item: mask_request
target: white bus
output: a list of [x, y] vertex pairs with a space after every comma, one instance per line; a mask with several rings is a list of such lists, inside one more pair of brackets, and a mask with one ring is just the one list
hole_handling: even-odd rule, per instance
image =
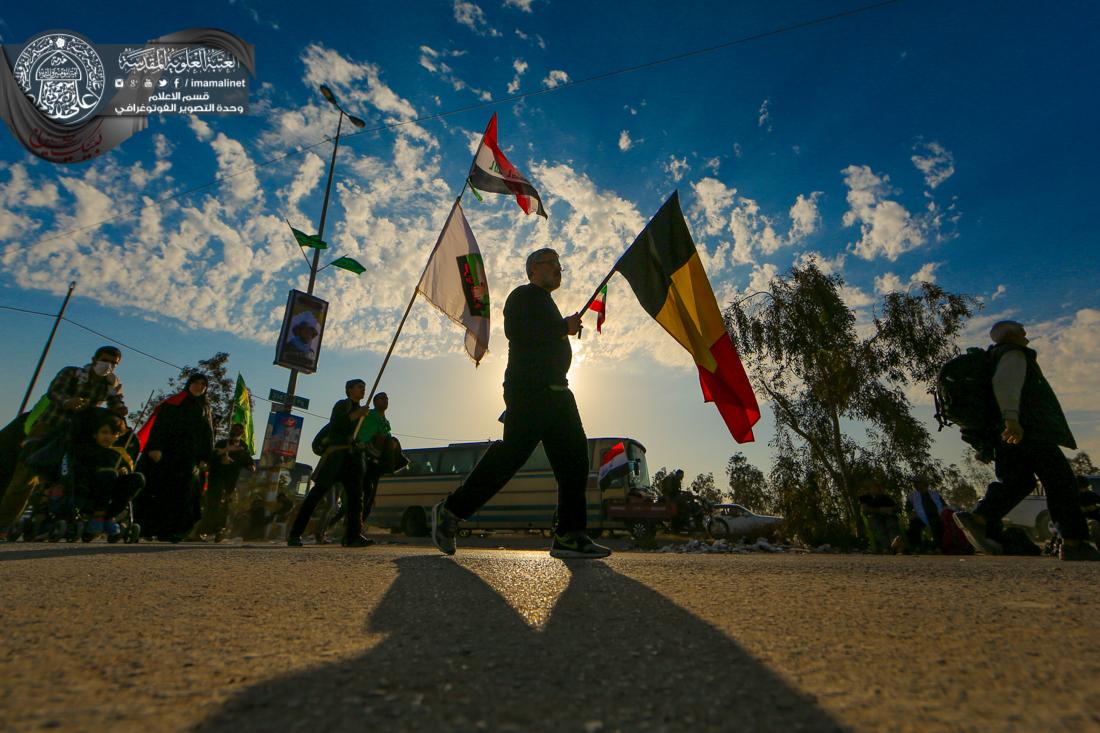
[[[401, 531], [410, 536], [426, 536], [429, 530], [431, 508], [459, 486], [490, 446], [490, 441], [474, 443], [458, 443], [436, 448], [405, 449], [410, 464], [398, 473], [382, 477], [368, 523], [373, 526]], [[607, 506], [624, 502], [629, 494], [648, 491], [650, 484], [644, 446], [629, 437], [589, 438], [589, 476], [587, 486], [587, 521], [590, 534], [597, 536], [605, 529], [626, 529], [623, 520], [607, 517]], [[526, 463], [500, 492], [479, 511], [463, 523], [463, 530], [509, 530], [552, 529], [557, 502], [557, 483], [541, 443]], [[596, 480], [602, 454], [619, 442], [624, 443], [630, 470], [601, 488]]]

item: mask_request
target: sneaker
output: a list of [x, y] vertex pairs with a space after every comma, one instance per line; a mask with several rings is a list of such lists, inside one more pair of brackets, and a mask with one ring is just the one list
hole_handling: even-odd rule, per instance
[[962, 530], [970, 544], [975, 548], [975, 552], [994, 555], [1003, 554], [1003, 548], [1001, 544], [986, 535], [986, 526], [977, 520], [973, 512], [956, 512], [953, 516], [956, 525]]
[[433, 509], [431, 514], [432, 536], [433, 542], [440, 551], [448, 555], [454, 555], [456, 551], [455, 537], [458, 530], [459, 518], [444, 506], [445, 502], [441, 500]]
[[553, 543], [550, 552], [551, 557], [562, 559], [597, 559], [604, 558], [612, 554], [611, 549], [597, 544], [584, 532], [569, 532], [562, 535], [555, 534]]
[[303, 545], [301, 538], [292, 536], [287, 538], [287, 547], [302, 547]]
[[1087, 542], [1082, 542], [1073, 545], [1069, 545], [1063, 542], [1059, 554], [1059, 559], [1065, 561], [1100, 561], [1100, 551]]
[[343, 547], [368, 547], [376, 543], [374, 540], [359, 535], [350, 539], [346, 538], [340, 542]]

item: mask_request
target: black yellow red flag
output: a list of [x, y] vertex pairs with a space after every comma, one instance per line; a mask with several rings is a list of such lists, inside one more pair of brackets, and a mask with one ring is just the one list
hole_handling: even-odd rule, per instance
[[759, 406], [738, 354], [726, 329], [712, 288], [690, 234], [679, 203], [678, 192], [674, 192], [617, 263], [615, 269], [626, 278], [643, 308], [679, 343], [691, 354], [698, 368], [704, 400], [714, 403], [735, 440], [739, 443], [754, 441], [752, 427], [760, 418]]

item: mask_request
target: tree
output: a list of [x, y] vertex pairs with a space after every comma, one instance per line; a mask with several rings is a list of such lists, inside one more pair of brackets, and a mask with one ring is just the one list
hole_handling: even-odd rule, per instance
[[690, 486], [689, 491], [709, 504], [716, 504], [721, 503], [722, 497], [721, 492], [716, 488], [713, 473], [709, 472], [705, 474], [698, 474], [692, 482]]
[[1088, 475], [1100, 473], [1100, 470], [1092, 462], [1088, 453], [1084, 451], [1080, 451], [1069, 460], [1071, 466], [1075, 474], [1082, 475]]
[[659, 493], [661, 490], [661, 484], [669, 472], [667, 467], [663, 466], [653, 474], [651, 482], [652, 488]]
[[[922, 283], [912, 292], [886, 294], [871, 322], [858, 325], [856, 315], [840, 295], [845, 282], [837, 275], [826, 275], [812, 262], [771, 281], [767, 300], [757, 299], [751, 309], [741, 300], [730, 305], [725, 312], [726, 325], [744, 361], [757, 394], [769, 402], [775, 414], [777, 461], [784, 461], [783, 476], [804, 478], [800, 489], [795, 482], [783, 486], [797, 495], [784, 498], [805, 515], [802, 497], [810, 491], [805, 477], [812, 475], [821, 499], [848, 532], [864, 534], [857, 500], [860, 476], [876, 475], [895, 487], [901, 485], [904, 477], [933, 468], [930, 434], [912, 415], [906, 391], [914, 385], [931, 385], [941, 365], [956, 351], [955, 339], [976, 305], [972, 298], [949, 293], [932, 283]], [[865, 426], [866, 441], [859, 441], [850, 433], [854, 426]]]
[[768, 513], [774, 510], [775, 499], [767, 484], [763, 471], [748, 463], [746, 456], [739, 452], [729, 458], [726, 470], [731, 501], [738, 503], [751, 510]]
[[942, 470], [939, 482], [942, 486], [941, 495], [947, 503], [955, 507], [968, 510], [972, 509], [978, 500], [979, 494], [976, 488], [956, 464], [951, 464]]
[[236, 381], [227, 375], [227, 365], [230, 355], [226, 352], [217, 352], [212, 357], [199, 361], [196, 366], [185, 365], [176, 377], [170, 380], [168, 386], [155, 395], [148, 405], [130, 415], [130, 423], [135, 426], [143, 424], [155, 407], [166, 398], [181, 391], [192, 374], [201, 373], [207, 377], [208, 381], [207, 397], [213, 414], [215, 433], [217, 437], [225, 437], [228, 433], [228, 425], [233, 412], [233, 399]]

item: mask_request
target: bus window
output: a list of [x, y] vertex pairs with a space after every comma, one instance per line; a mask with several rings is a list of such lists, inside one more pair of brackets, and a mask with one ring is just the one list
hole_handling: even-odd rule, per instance
[[460, 449], [450, 449], [443, 451], [441, 458], [442, 463], [440, 467], [439, 473], [452, 474], [468, 474], [473, 468], [477, 459], [477, 453], [475, 449], [471, 448], [464, 448]]
[[440, 450], [414, 450], [406, 453], [410, 461], [407, 471], [407, 475], [431, 475], [439, 472], [439, 462]]
[[550, 463], [545, 451], [545, 449], [541, 442], [540, 442], [530, 457], [520, 470], [523, 471], [547, 471], [551, 469]]

